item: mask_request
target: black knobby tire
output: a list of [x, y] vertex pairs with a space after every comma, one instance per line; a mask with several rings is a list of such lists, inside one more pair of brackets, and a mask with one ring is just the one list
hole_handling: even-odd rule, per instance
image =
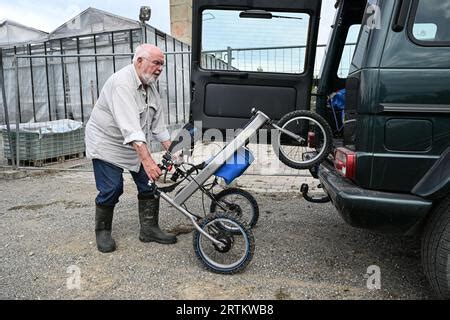
[[[282, 141], [287, 135], [278, 131], [277, 132], [272, 144], [275, 152], [282, 163], [294, 169], [310, 169], [323, 161], [331, 151], [333, 134], [330, 126], [325, 119], [316, 113], [305, 110], [298, 110], [289, 113], [282, 117], [282, 118], [277, 125], [282, 128], [290, 124], [296, 120], [307, 120], [313, 123], [316, 127], [315, 131], [319, 130], [319, 135], [322, 139], [320, 144], [310, 159], [301, 159], [294, 160], [288, 157], [290, 155], [283, 151]], [[309, 128], [303, 128], [300, 136], [306, 140], [307, 140], [307, 133], [309, 132]], [[296, 132], [294, 133], [298, 134], [300, 133]]]
[[[229, 266], [223, 265], [215, 261], [211, 261], [211, 259], [207, 257], [202, 246], [202, 240], [209, 242], [212, 247], [212, 242], [198, 231], [195, 231], [193, 237], [193, 243], [195, 254], [205, 268], [215, 273], [224, 274], [235, 274], [243, 271], [253, 258], [255, 247], [254, 237], [251, 229], [242, 222], [235, 219], [230, 215], [222, 213], [215, 213], [208, 215], [200, 221], [199, 225], [202, 230], [204, 230], [209, 226], [216, 226], [217, 224], [228, 223], [232, 222], [241, 229], [241, 235], [239, 236], [234, 234], [228, 233], [232, 237], [241, 237], [245, 244], [245, 252], [243, 252], [242, 257], [232, 265]], [[222, 233], [226, 231], [220, 230], [219, 233]]]
[[[259, 207], [257, 202], [255, 198], [248, 192], [244, 190], [237, 188], [230, 188], [223, 190], [214, 196], [217, 202], [219, 202], [223, 199], [227, 197], [235, 195], [240, 196], [246, 199], [251, 208], [251, 212], [246, 215], [244, 214], [240, 217], [235, 217], [239, 219], [251, 228], [255, 226], [259, 218]], [[212, 213], [216, 212], [216, 210], [220, 211], [223, 209], [219, 207], [215, 201], [212, 201], [210, 207], [210, 212]], [[223, 206], [227, 206], [224, 203]], [[233, 213], [229, 212], [231, 214]]]
[[434, 209], [425, 229], [422, 239], [422, 263], [425, 274], [434, 292], [441, 298], [450, 299], [450, 196], [445, 197]]

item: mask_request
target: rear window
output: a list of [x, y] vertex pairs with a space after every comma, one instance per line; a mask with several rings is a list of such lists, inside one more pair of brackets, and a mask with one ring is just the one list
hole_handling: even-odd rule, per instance
[[424, 45], [450, 45], [450, 0], [416, 0], [413, 6], [412, 17], [413, 19], [410, 25], [409, 32], [414, 41]]
[[252, 10], [260, 13], [253, 16], [241, 10], [229, 10], [207, 9], [202, 12], [202, 51], [201, 68], [209, 70], [242, 71], [251, 72], [285, 73], [302, 74], [305, 70], [305, 63], [310, 17], [308, 13], [286, 12], [266, 12], [262, 15], [261, 10]]

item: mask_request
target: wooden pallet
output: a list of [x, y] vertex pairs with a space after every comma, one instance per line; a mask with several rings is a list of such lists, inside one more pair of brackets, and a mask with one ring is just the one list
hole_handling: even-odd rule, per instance
[[[63, 163], [72, 160], [76, 160], [80, 159], [85, 158], [85, 154], [84, 152], [80, 152], [80, 153], [71, 154], [57, 157], [37, 160], [20, 160], [19, 162], [19, 166], [24, 167], [43, 167], [47, 165], [51, 165], [59, 163]], [[12, 160], [8, 158], [8, 165], [12, 165]]]

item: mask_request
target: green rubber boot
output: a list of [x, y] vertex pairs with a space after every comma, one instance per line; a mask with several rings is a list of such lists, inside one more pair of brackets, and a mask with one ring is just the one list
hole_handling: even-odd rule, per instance
[[108, 253], [112, 252], [116, 250], [116, 245], [114, 240], [111, 235], [113, 215], [114, 207], [96, 205], [95, 220], [95, 230], [97, 247], [100, 252], [104, 253]]
[[159, 198], [155, 198], [154, 196], [140, 195], [138, 196], [139, 206], [140, 234], [139, 239], [143, 242], [155, 242], [163, 244], [173, 244], [177, 242], [176, 236], [167, 233], [161, 230], [158, 223], [159, 217]]

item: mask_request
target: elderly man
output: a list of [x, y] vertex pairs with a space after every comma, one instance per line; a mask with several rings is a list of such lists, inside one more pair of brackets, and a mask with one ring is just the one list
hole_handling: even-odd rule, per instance
[[159, 95], [156, 88], [156, 81], [163, 69], [164, 63], [164, 53], [157, 47], [146, 43], [137, 48], [133, 59], [133, 63], [117, 72], [108, 79], [103, 88], [86, 127], [86, 147], [87, 157], [92, 159], [96, 184], [99, 193], [96, 199], [95, 228], [97, 246], [98, 250], [105, 253], [112, 252], [117, 248], [115, 242], [111, 235], [114, 208], [123, 192], [123, 170], [129, 170], [137, 187], [140, 228], [140, 234], [139, 239], [143, 242], [156, 242], [166, 244], [172, 244], [176, 242], [176, 237], [160, 230], [158, 222], [159, 214], [159, 199], [154, 197], [148, 185], [149, 179], [156, 181], [162, 173], [150, 153], [147, 142], [151, 136], [160, 142], [167, 151], [170, 144], [170, 137], [164, 123], [164, 117]]

